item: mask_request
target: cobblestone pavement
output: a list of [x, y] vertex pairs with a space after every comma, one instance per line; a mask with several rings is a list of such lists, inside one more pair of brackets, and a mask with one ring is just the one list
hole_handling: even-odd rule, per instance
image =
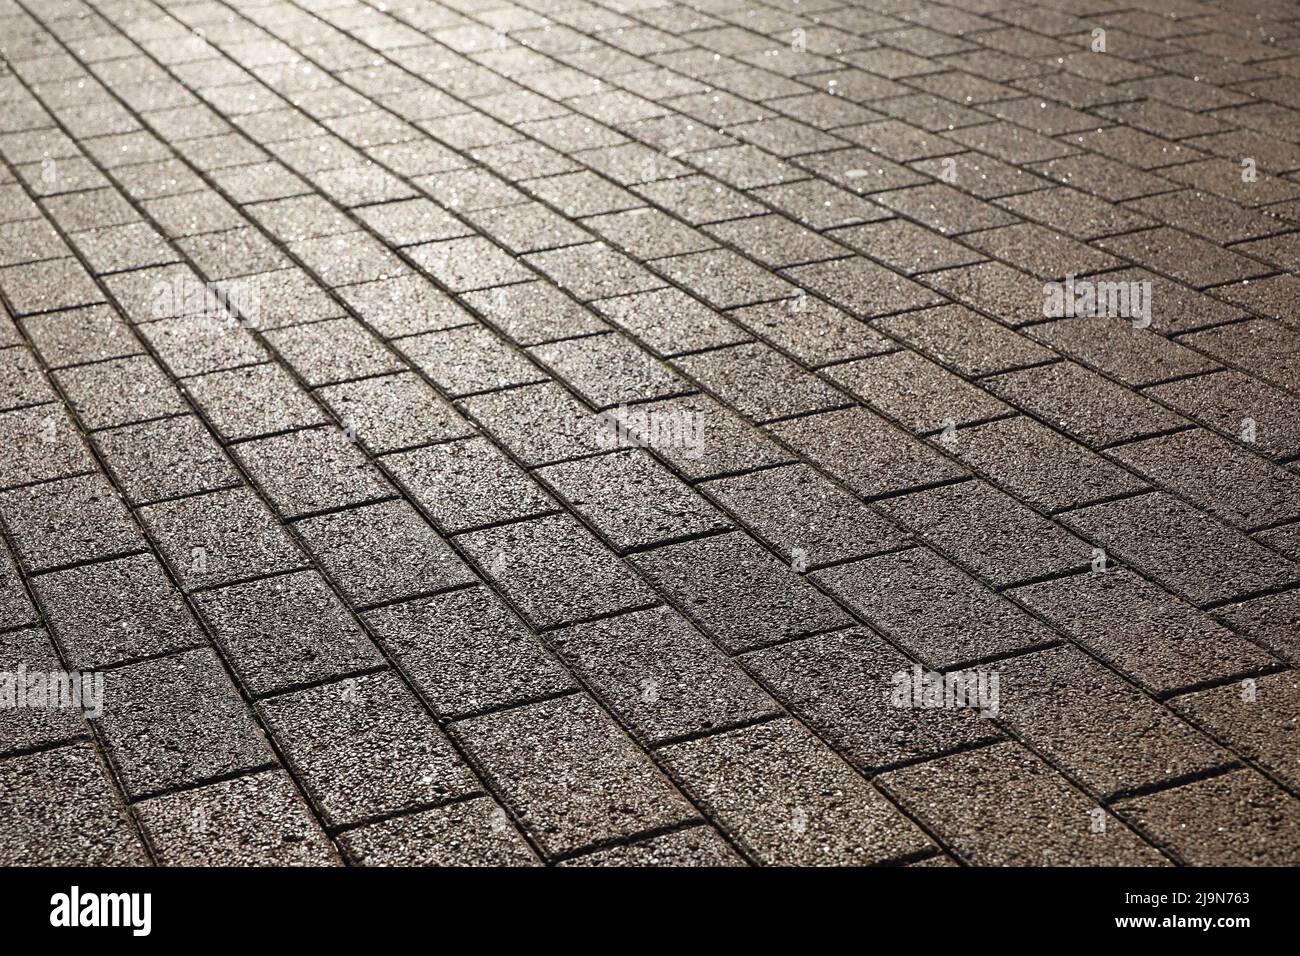
[[950, 0], [102, 0], [0, 0], [0, 708], [0, 860], [5, 863], [1192, 864], [1300, 862], [1300, 280], [1300, 6], [1275, 0]]

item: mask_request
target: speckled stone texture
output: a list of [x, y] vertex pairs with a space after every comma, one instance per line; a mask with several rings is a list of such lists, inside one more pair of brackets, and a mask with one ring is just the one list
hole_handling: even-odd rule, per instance
[[[327, 866], [1298, 865], [1300, 846], [1300, 7], [1282, 0], [1048, 0], [0, 0], [0, 865]], [[102, 709], [50, 693], [69, 670], [103, 677]]]

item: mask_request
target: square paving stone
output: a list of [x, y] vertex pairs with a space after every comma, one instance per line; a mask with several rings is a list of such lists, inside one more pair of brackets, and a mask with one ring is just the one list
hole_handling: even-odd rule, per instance
[[7, 866], [146, 866], [150, 859], [127, 819], [126, 812], [91, 744], [83, 743], [0, 760], [0, 791], [6, 795], [0, 802], [0, 827], [8, 836], [0, 845], [0, 862]]
[[660, 548], [633, 556], [630, 561], [681, 606], [686, 614], [730, 654], [766, 645], [794, 636], [844, 627], [853, 621], [827, 597], [809, 586], [794, 570], [778, 561], [745, 534], [738, 532]]
[[202, 649], [118, 668], [106, 675], [104, 716], [99, 720], [108, 752], [130, 797], [135, 798], [269, 764], [275, 758], [248, 710], [210, 649]]
[[151, 555], [138, 555], [52, 572], [33, 579], [32, 587], [53, 632], [73, 667], [91, 668], [174, 651], [203, 643], [203, 635], [177, 591], [164, 574], [156, 558]]
[[452, 733], [465, 746], [524, 829], [549, 857], [573, 853], [586, 847], [695, 819], [695, 810], [603, 712], [586, 695], [573, 695], [452, 724]]
[[663, 748], [660, 755], [697, 801], [760, 862], [771, 865], [858, 865], [899, 859], [926, 850], [932, 845], [922, 832], [857, 775], [821, 741], [787, 718]]
[[573, 679], [518, 619], [486, 588], [470, 588], [366, 611], [362, 617], [403, 671], [440, 717], [455, 719], [491, 709], [500, 709], [576, 689]]
[[141, 801], [134, 809], [149, 842], [163, 866], [320, 866], [339, 865], [338, 854], [313, 818], [288, 776], [281, 770], [272, 770]]
[[254, 697], [383, 665], [383, 658], [316, 571], [302, 571], [211, 590], [195, 597], [196, 605], [227, 656], [238, 678]]

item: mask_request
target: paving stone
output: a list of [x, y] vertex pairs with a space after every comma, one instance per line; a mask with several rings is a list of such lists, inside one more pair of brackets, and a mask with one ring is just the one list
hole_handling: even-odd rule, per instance
[[745, 672], [671, 610], [661, 607], [617, 616], [561, 630], [550, 636], [552, 645], [577, 674], [645, 744], [652, 746], [667, 740], [714, 731], [779, 713], [779, 707], [749, 679]]
[[137, 513], [156, 541], [170, 568], [186, 590], [226, 583], [241, 579], [272, 574], [306, 565], [306, 558], [266, 508], [246, 485], [166, 502], [141, 508]]
[[407, 489], [440, 529], [449, 533], [556, 510], [554, 501], [514, 463], [483, 438], [473, 438], [385, 456], [383, 463]]
[[195, 597], [195, 602], [241, 682], [254, 697], [382, 665], [382, 658], [316, 572], [303, 571], [207, 591]]
[[605, 330], [609, 327], [587, 308], [570, 298], [549, 282], [535, 280], [468, 294], [462, 297], [500, 331], [520, 345], [526, 346]]
[[[1042, 761], [1013, 742], [953, 755], [893, 772], [880, 778], [883, 787], [973, 865], [1163, 865], [1164, 859], [1109, 813], [1101, 817], [1105, 827], [1095, 827], [1097, 805]], [[936, 793], [945, 793], [945, 800], [934, 799]]]
[[632, 556], [631, 562], [676, 603], [698, 625], [729, 653], [765, 646], [785, 638], [847, 626], [852, 621], [828, 599], [800, 579], [798, 574], [772, 557], [744, 533], [732, 533], [664, 547]]
[[1287, 671], [1206, 690], [1176, 698], [1169, 703], [1172, 708], [1275, 774], [1293, 787], [1300, 775], [1295, 744], [1297, 694], [1300, 690], [1294, 671]]
[[325, 420], [325, 416], [296, 386], [291, 376], [276, 364], [262, 364], [199, 376], [186, 381], [185, 388], [225, 441], [236, 441], [318, 424]]
[[99, 303], [105, 300], [86, 271], [72, 258], [60, 258], [35, 263], [12, 266], [0, 269], [0, 288], [12, 313], [19, 316]]
[[892, 706], [891, 693], [900, 674], [911, 677], [911, 662], [871, 632], [848, 630], [818, 636], [743, 655], [742, 664], [795, 714], [862, 772], [871, 772], [902, 762], [932, 756], [1001, 736], [995, 726], [971, 713], [949, 709], [916, 710]]
[[760, 422], [830, 409], [848, 404], [848, 398], [833, 387], [800, 367], [770, 347], [760, 343], [750, 343], [678, 358], [675, 364], [693, 378], [700, 381], [726, 403], [754, 421]]
[[902, 491], [962, 476], [965, 471], [867, 409], [851, 408], [794, 419], [769, 426], [768, 430], [779, 439], [847, 485], [856, 493], [868, 498]]
[[982, 255], [933, 231], [903, 219], [896, 218], [850, 226], [831, 231], [829, 235], [862, 253], [908, 275], [971, 264], [982, 260]]
[[173, 866], [326, 866], [339, 864], [337, 853], [312, 817], [287, 775], [277, 769], [142, 801], [134, 808], [143, 829], [161, 864]]
[[452, 733], [469, 751], [528, 835], [551, 857], [693, 819], [694, 809], [623, 734], [585, 695], [572, 695], [558, 700], [530, 705], [453, 724]]
[[591, 303], [592, 307], [661, 355], [670, 356], [697, 349], [736, 343], [748, 339], [748, 335], [706, 305], [674, 287], [600, 300]]
[[1088, 566], [1094, 554], [1088, 544], [1057, 523], [1050, 521], [991, 485], [981, 481], [949, 485], [886, 500], [881, 506], [889, 517], [999, 586]]
[[139, 331], [173, 375], [183, 377], [262, 363], [269, 360], [269, 355], [251, 334], [237, 325], [229, 318], [221, 318], [211, 315], [197, 315], [158, 320], [140, 325]]
[[274, 697], [258, 704], [271, 732], [328, 825], [337, 826], [438, 803], [476, 792], [476, 781], [432, 718], [423, 710], [410, 690], [389, 672], [357, 677]]
[[575, 457], [601, 449], [600, 439], [604, 432], [601, 420], [555, 383], [546, 383], [477, 396], [460, 401], [457, 405], [506, 445], [527, 466], [536, 466]]
[[7, 410], [50, 402], [56, 399], [56, 395], [46, 379], [33, 353], [22, 347], [0, 349], [0, 409]]
[[7, 529], [19, 559], [30, 573], [61, 566], [100, 559], [144, 548], [145, 542], [118, 494], [102, 475], [91, 474], [74, 478], [38, 484], [0, 493], [0, 517]]
[[316, 558], [354, 606], [411, 597], [417, 594], [474, 582], [478, 580], [416, 511], [403, 501], [394, 500], [306, 519], [294, 526]]
[[358, 322], [350, 318], [340, 318], [266, 332], [266, 339], [292, 369], [311, 387], [404, 370], [404, 365]]
[[1145, 482], [1096, 454], [1027, 417], [1018, 416], [958, 429], [946, 444], [952, 454], [1029, 504], [1052, 512], [1146, 489]]
[[755, 471], [749, 474], [709, 481], [699, 486], [709, 497], [719, 502], [793, 566], [815, 567], [896, 548], [906, 540], [905, 534], [808, 466], [801, 464]]
[[573, 518], [559, 514], [462, 534], [455, 539], [480, 569], [497, 583], [535, 628], [550, 628], [617, 611], [649, 605], [657, 601], [654, 592]]
[[869, 326], [828, 304], [803, 295], [784, 302], [774, 302], [733, 310], [727, 316], [807, 365], [819, 366], [865, 355], [881, 353], [893, 348], [893, 342], [873, 331]]
[[1280, 865], [1296, 853], [1297, 813], [1294, 799], [1259, 774], [1244, 769], [1116, 804], [1117, 813], [1152, 835], [1154, 839], [1191, 865], [1246, 866]]
[[243, 443], [235, 450], [240, 461], [283, 518], [290, 518], [377, 500], [392, 495], [393, 489], [340, 429], [322, 428], [305, 430]]
[[468, 325], [405, 338], [400, 344], [403, 353], [442, 390], [454, 397], [463, 396], [546, 380], [546, 373], [532, 363], [489, 330], [479, 325]]
[[361, 866], [530, 866], [539, 862], [526, 842], [514, 828], [504, 811], [489, 799], [473, 799], [352, 829], [339, 835], [338, 840], [352, 861]]
[[880, 331], [898, 338], [964, 376], [979, 376], [1043, 362], [1056, 357], [1054, 353], [992, 320], [961, 306], [951, 305], [916, 311], [877, 320], [874, 324]]
[[239, 697], [211, 650], [202, 649], [119, 668], [106, 677], [104, 714], [99, 722], [109, 755], [129, 796], [136, 798], [184, 785], [190, 785], [271, 763], [274, 757], [246, 706]]
[[1133, 390], [1117, 384], [1074, 362], [1065, 361], [992, 376], [981, 380], [982, 387], [1094, 449], [1173, 429], [1185, 423], [1185, 419]]
[[537, 346], [530, 350], [531, 355], [542, 362], [594, 407], [601, 409], [628, 402], [665, 397], [693, 390], [692, 386], [627, 338], [617, 332]]
[[812, 578], [871, 625], [929, 666], [945, 669], [999, 655], [1026, 650], [1057, 639], [1048, 628], [926, 548], [917, 548], [855, 561], [816, 572]]
[[1201, 429], [1192, 429], [1121, 446], [1112, 451], [1114, 456], [1162, 486], [1178, 493], [1212, 514], [1239, 527], [1247, 528], [1274, 524], [1300, 517], [1300, 480], [1291, 472], [1249, 453], [1237, 445]]
[[707, 826], [696, 826], [575, 857], [561, 862], [559, 866], [600, 867], [627, 867], [744, 866], [744, 862], [717, 831]]
[[180, 416], [95, 433], [94, 443], [127, 499], [136, 504], [145, 504], [159, 500], [227, 487], [238, 482], [239, 474], [221, 449], [194, 416]]
[[1082, 509], [1063, 517], [1068, 526], [1086, 535], [1122, 561], [1130, 563], [1199, 606], [1292, 583], [1300, 577], [1300, 566], [1262, 547], [1248, 537], [1166, 493], [1157, 490], [1147, 494]]
[[1010, 408], [979, 387], [968, 382], [914, 352], [905, 349], [834, 366], [826, 371], [828, 377], [857, 397], [916, 433], [923, 434], [971, 423], [1006, 414]]
[[[39, 626], [6, 633], [0, 654], [3, 682], [0, 686], [0, 755], [23, 750], [42, 749], [89, 735], [90, 729], [86, 717], [95, 715], [94, 696], [77, 698], [68, 689], [53, 701], [41, 700], [37, 706], [29, 703], [27, 695], [31, 686], [50, 686], [44, 683], [66, 673], [46, 631]], [[88, 695], [93, 695], [94, 686], [87, 681], [82, 685]]]
[[1296, 627], [1300, 617], [1300, 592], [1288, 591], [1227, 605], [1214, 612], [1236, 631], [1258, 642], [1280, 657], [1293, 664], [1300, 662], [1300, 632]]
[[73, 667], [91, 668], [173, 651], [202, 643], [203, 636], [177, 592], [164, 575], [156, 559], [149, 555], [138, 555], [49, 573], [33, 580], [32, 587], [54, 635]]
[[9, 836], [0, 846], [0, 860], [7, 866], [101, 866], [146, 865], [150, 860], [135, 834], [92, 745], [83, 743], [66, 747], [41, 751], [0, 761], [0, 783], [7, 799], [0, 803], [0, 825]]
[[364, 323], [381, 336], [396, 338], [461, 325], [472, 321], [472, 317], [465, 309], [423, 277], [412, 275], [401, 276], [351, 285], [337, 290], [340, 297], [352, 307]]
[[52, 374], [56, 382], [66, 395], [73, 409], [86, 428], [91, 430], [128, 424], [182, 413], [188, 409], [181, 396], [168, 380], [160, 367], [149, 356], [134, 356], [62, 369]]
[[484, 588], [470, 588], [366, 611], [362, 618], [439, 717], [454, 719], [489, 710], [502, 709], [575, 689], [572, 678], [497, 598]]
[[1216, 373], [1155, 386], [1145, 393], [1204, 422], [1222, 433], [1235, 438], [1253, 435], [1257, 445], [1267, 453], [1277, 456], [1300, 454], [1300, 429], [1297, 425], [1300, 402], [1295, 396], [1241, 372], [1227, 370]]
[[596, 528], [621, 553], [730, 527], [727, 519], [644, 451], [633, 449], [541, 468], [534, 473], [563, 500]]
[[1000, 676], [1000, 720], [1035, 750], [1065, 769], [1092, 791], [1107, 795], [1146, 788], [1213, 769], [1230, 761], [1231, 757], [1212, 742], [1077, 649], [1063, 646], [1000, 661], [995, 666]]
[[121, 357], [140, 353], [142, 349], [116, 311], [104, 304], [25, 318], [22, 323], [38, 353], [50, 368]]
[[1220, 680], [1255, 672], [1277, 663], [1268, 653], [1219, 624], [1213, 618], [1124, 568], [1093, 572], [1025, 586], [1008, 593], [1089, 649], [1154, 693], [1165, 694], [1210, 680]]
[[775, 865], [862, 864], [902, 858], [929, 848], [928, 838], [819, 741], [788, 718], [664, 748], [659, 754], [705, 809], [759, 861]]
[[400, 373], [364, 379], [321, 388], [316, 393], [331, 409], [344, 426], [371, 454], [379, 454], [473, 434], [473, 428], [428, 385], [412, 373]]

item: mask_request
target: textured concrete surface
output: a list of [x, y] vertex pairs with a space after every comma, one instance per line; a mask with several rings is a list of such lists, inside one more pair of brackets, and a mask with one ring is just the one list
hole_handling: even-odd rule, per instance
[[325, 865], [1297, 865], [1300, 839], [1300, 5], [1267, 0], [0, 0], [0, 864]]

